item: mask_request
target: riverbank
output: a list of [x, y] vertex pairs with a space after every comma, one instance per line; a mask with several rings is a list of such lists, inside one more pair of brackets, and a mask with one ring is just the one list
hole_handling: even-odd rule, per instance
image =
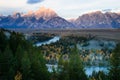
[[34, 33], [45, 33], [58, 35], [62, 37], [67, 36], [73, 35], [78, 36], [90, 36], [88, 35], [94, 36], [98, 39], [103, 39], [110, 40], [119, 41], [120, 43], [120, 35], [119, 37], [120, 33], [120, 29], [10, 29], [10, 30], [22, 33], [32, 35]]
[[[116, 44], [117, 43], [113, 41], [101, 40], [91, 39], [90, 41], [88, 38], [88, 40], [84, 38], [72, 36], [62, 38], [58, 36], [54, 36], [53, 38], [47, 41], [43, 42], [36, 43], [35, 45], [41, 49], [42, 53], [44, 53], [45, 58], [47, 62], [46, 66], [47, 66], [49, 72], [52, 72], [53, 67], [56, 68], [57, 68], [57, 66], [60, 56], [62, 55], [64, 60], [68, 60], [69, 58], [69, 53], [71, 53], [70, 50], [74, 44], [76, 44], [79, 51], [78, 54], [79, 52], [80, 57], [83, 62], [85, 67], [85, 71], [88, 76], [93, 75], [91, 74], [95, 71], [96, 72], [102, 71], [106, 73], [107, 73], [108, 70], [107, 69], [109, 66], [108, 60], [109, 60], [112, 50], [115, 48]], [[83, 47], [84, 42], [85, 44], [87, 41], [88, 45], [84, 45]], [[80, 39], [84, 39], [86, 41], [84, 41]]]
[[[86, 67], [85, 68], [85, 72], [87, 76], [92, 76], [93, 72], [97, 72], [96, 73], [100, 71], [102, 71], [107, 74], [108, 72], [108, 67], [104, 67], [94, 66], [88, 66]], [[49, 72], [53, 72], [53, 67], [56, 71], [58, 67], [57, 63], [56, 65], [46, 64], [47, 67]]]
[[47, 40], [49, 41], [38, 42], [33, 45], [38, 47], [43, 45], [47, 45], [53, 43], [54, 43], [60, 40], [60, 36], [57, 36], [53, 37], [54, 38]]

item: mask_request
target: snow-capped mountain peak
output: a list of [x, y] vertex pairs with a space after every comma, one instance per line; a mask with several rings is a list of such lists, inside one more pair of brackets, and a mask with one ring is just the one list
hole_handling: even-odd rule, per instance
[[35, 16], [37, 20], [38, 19], [42, 17], [46, 20], [48, 20], [54, 17], [57, 17], [58, 16], [56, 12], [53, 10], [49, 8], [41, 7], [37, 10], [35, 11], [30, 11], [24, 15], [27, 16]]

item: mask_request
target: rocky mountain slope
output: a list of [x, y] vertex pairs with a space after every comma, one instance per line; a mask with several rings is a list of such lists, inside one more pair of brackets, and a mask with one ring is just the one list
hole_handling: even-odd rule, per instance
[[120, 13], [106, 12], [104, 13], [100, 11], [93, 12], [85, 14], [84, 14], [80, 16], [76, 19], [68, 21], [61, 17], [56, 14], [58, 13], [55, 13], [52, 9], [48, 9], [44, 7], [41, 7], [39, 10], [35, 11], [31, 11], [25, 14], [17, 13], [16, 13], [12, 15], [6, 16], [2, 16], [1, 14], [0, 19], [0, 28], [24, 28], [41, 29], [47, 29], [45, 28], [54, 29], [62, 29], [79, 28], [120, 28]]
[[110, 12], [103, 13], [99, 11], [95, 11], [97, 12], [88, 13], [81, 16], [78, 17], [80, 18], [78, 18], [73, 22], [74, 24], [75, 25], [79, 28], [120, 28], [120, 15], [118, 13], [114, 13]]

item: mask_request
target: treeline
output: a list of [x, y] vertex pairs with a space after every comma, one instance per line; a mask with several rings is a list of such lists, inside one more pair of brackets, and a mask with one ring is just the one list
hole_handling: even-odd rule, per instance
[[78, 53], [79, 53], [77, 48], [76, 47], [72, 49], [71, 48], [71, 53], [69, 55], [69, 59], [61, 59], [64, 57], [60, 57], [58, 64], [58, 66], [57, 70], [53, 69], [52, 76], [52, 80], [120, 80], [120, 43], [116, 45], [116, 47], [113, 52], [109, 61], [110, 66], [108, 68], [108, 72], [101, 71], [97, 72], [93, 71], [92, 75], [88, 76], [87, 77], [85, 73], [85, 69], [84, 67], [86, 66], [83, 66], [83, 61], [81, 61], [80, 56]]
[[41, 53], [40, 49], [36, 47], [33, 47], [33, 44], [25, 39], [23, 35], [19, 33], [12, 32], [8, 32], [1, 29], [0, 30], [0, 80], [120, 80], [120, 44], [117, 45], [113, 53], [109, 62], [110, 62], [109, 73], [99, 72], [98, 73], [94, 72], [93, 73], [91, 76], [87, 76], [85, 73], [85, 69], [84, 68], [83, 63], [80, 58], [78, 50], [75, 45], [75, 47], [73, 48], [71, 48], [68, 59], [63, 59], [62, 54], [60, 57], [58, 63], [58, 67], [57, 69], [53, 68], [53, 72], [48, 72], [46, 65], [46, 61], [43, 56], [43, 53]]
[[28, 40], [30, 40], [34, 43], [40, 42], [44, 42], [49, 40], [53, 38], [53, 36], [54, 36], [56, 35], [45, 33], [33, 33], [31, 37], [28, 38]]
[[23, 35], [18, 33], [13, 32], [9, 32], [1, 30], [0, 31], [0, 80], [49, 80], [50, 76], [49, 78], [49, 72], [47, 70], [46, 63], [45, 59], [44, 59], [42, 54], [38, 48], [32, 46], [32, 44], [28, 41], [26, 41]]

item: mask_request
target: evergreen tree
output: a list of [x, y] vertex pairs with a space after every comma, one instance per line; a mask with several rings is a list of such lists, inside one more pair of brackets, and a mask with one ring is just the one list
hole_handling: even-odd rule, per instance
[[16, 71], [20, 71], [21, 64], [21, 60], [24, 54], [24, 50], [21, 46], [20, 44], [17, 48], [15, 55], [16, 63], [15, 67], [16, 66], [15, 70], [16, 68]]
[[27, 52], [24, 52], [24, 53], [21, 60], [21, 64], [22, 78], [24, 80], [31, 80], [31, 63]]
[[33, 79], [38, 80], [49, 80], [49, 75], [46, 65], [45, 58], [44, 60], [42, 53], [41, 55], [41, 51], [40, 53], [39, 51], [35, 49], [34, 51], [33, 49], [34, 53], [33, 55], [32, 53], [31, 62], [31, 67], [33, 78]]
[[59, 80], [87, 80], [87, 77], [85, 73], [83, 65], [78, 53], [78, 49], [75, 47], [76, 48], [72, 49], [70, 56], [69, 54], [69, 59], [68, 60], [64, 60], [61, 58], [58, 65], [58, 68]]
[[115, 50], [113, 52], [112, 56], [110, 60], [110, 65], [109, 76], [110, 80], [120, 80], [120, 42], [118, 45], [117, 43]]
[[58, 75], [58, 79], [61, 80], [69, 80], [69, 64], [68, 60], [64, 61], [66, 60], [63, 60], [62, 56], [61, 56], [58, 63], [58, 71], [57, 69]]
[[50, 78], [49, 73], [46, 66], [46, 62], [44, 58], [43, 57], [42, 53], [40, 52], [38, 48], [31, 46], [33, 45], [25, 40], [25, 39], [21, 34], [13, 32], [11, 34], [8, 43], [9, 41], [9, 45], [10, 46], [6, 47], [7, 44], [6, 39], [6, 35], [5, 37], [4, 32], [0, 32], [0, 80], [12, 80], [19, 78], [20, 80], [21, 76], [23, 80], [49, 80]]
[[11, 49], [14, 54], [15, 54], [15, 53], [19, 44], [20, 45], [24, 48], [24, 46], [26, 46], [24, 43], [25, 40], [23, 35], [19, 33], [12, 32], [9, 40], [9, 44]]
[[70, 80], [87, 80], [87, 76], [86, 76], [84, 68], [81, 60], [80, 57], [77, 47], [75, 45], [75, 47], [72, 51], [71, 56], [70, 54], [69, 68]]
[[6, 35], [5, 35], [3, 30], [0, 29], [0, 52], [3, 52], [6, 47], [7, 43], [7, 39]]
[[14, 74], [15, 76], [14, 65], [13, 67], [14, 62], [14, 58], [12, 53], [9, 47], [10, 46], [7, 46], [4, 52], [2, 53], [4, 54], [0, 54], [0, 71], [3, 77], [3, 79], [12, 80], [13, 80]]
[[12, 32], [10, 36], [9, 43], [11, 49], [14, 54], [15, 54], [17, 48], [17, 44], [16, 33], [14, 32]]

